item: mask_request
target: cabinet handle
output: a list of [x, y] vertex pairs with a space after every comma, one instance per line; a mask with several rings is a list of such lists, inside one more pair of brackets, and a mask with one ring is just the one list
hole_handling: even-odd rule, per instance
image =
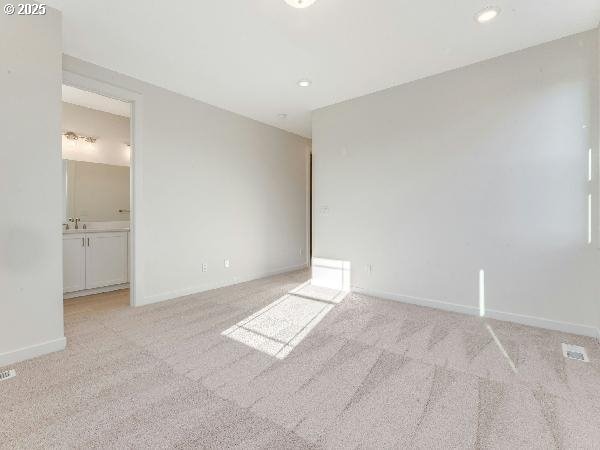
[[87, 246], [90, 247], [90, 239], [88, 236], [87, 241]]
[[85, 247], [85, 239], [86, 238], [82, 237], [82, 247]]

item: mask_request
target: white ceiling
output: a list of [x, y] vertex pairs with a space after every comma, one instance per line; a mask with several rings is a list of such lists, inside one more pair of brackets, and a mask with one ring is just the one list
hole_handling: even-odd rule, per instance
[[[48, 4], [63, 11], [65, 53], [249, 117], [309, 137], [311, 133], [310, 111], [321, 107], [596, 27], [600, 19], [600, 0], [492, 0], [503, 12], [492, 22], [481, 26], [474, 19], [474, 14], [489, 4], [487, 0], [319, 0], [307, 9], [294, 9], [281, 0], [182, 0], [173, 2], [138, 0], [106, 0], [95, 2], [76, 0], [47, 0]], [[301, 78], [310, 78], [314, 84], [308, 88], [299, 88], [296, 83]]]
[[62, 100], [65, 102], [117, 115], [126, 117], [130, 117], [130, 103], [124, 102], [69, 86], [63, 85], [62, 88]]

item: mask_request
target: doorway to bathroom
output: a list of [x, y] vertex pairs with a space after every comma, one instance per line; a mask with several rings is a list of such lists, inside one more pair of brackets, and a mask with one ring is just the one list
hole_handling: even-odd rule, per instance
[[134, 280], [133, 225], [132, 165], [133, 161], [132, 102], [101, 94], [97, 91], [82, 88], [83, 80], [74, 79], [72, 83], [65, 82], [62, 87], [62, 108], [61, 129], [63, 180], [62, 190], [63, 206], [62, 214], [63, 252], [63, 295], [66, 314], [86, 308], [118, 308], [136, 304], [132, 289]]

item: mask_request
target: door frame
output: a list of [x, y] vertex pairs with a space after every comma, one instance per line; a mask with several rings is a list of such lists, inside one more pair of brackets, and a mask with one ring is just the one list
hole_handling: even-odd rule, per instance
[[142, 196], [142, 124], [143, 98], [141, 94], [63, 69], [62, 74], [62, 81], [64, 85], [84, 90], [125, 102], [130, 103], [131, 107], [130, 130], [130, 147], [131, 151], [130, 166], [130, 217], [129, 248], [130, 265], [129, 269], [130, 285], [130, 306], [136, 306], [142, 304], [143, 300], [141, 289], [142, 284], [141, 261], [140, 231]]

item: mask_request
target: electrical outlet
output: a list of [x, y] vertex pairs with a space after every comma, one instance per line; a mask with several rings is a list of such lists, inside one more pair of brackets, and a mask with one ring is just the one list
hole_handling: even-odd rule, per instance
[[230, 261], [229, 259], [225, 259], [224, 262], [224, 266], [225, 268], [229, 268], [230, 266]]
[[203, 263], [202, 266], [202, 272], [207, 272], [208, 270], [208, 265], [205, 263]]
[[304, 249], [300, 248], [299, 250], [299, 254], [301, 257], [304, 253]]

